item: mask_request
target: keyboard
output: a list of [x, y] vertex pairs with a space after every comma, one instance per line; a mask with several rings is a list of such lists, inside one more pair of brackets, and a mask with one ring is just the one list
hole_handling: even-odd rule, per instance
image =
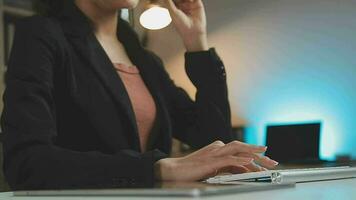
[[245, 181], [262, 182], [283, 183], [292, 183], [309, 182], [316, 181], [333, 180], [349, 178], [356, 178], [356, 167], [343, 166], [341, 167], [312, 168], [295, 169], [277, 170], [272, 170], [266, 171], [245, 173], [241, 174], [221, 175], [216, 176], [208, 179], [204, 182], [215, 184], [227, 184], [231, 183]]

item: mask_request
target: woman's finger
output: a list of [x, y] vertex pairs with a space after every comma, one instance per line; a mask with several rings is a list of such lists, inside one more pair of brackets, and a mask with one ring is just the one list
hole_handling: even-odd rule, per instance
[[208, 145], [193, 153], [193, 154], [198, 153], [209, 153], [217, 150], [223, 147], [224, 146], [226, 145], [221, 141], [216, 141]]
[[252, 158], [248, 158], [232, 156], [226, 156], [217, 159], [213, 159], [213, 163], [211, 163], [211, 165], [213, 168], [214, 169], [222, 169], [228, 167], [238, 167], [247, 165], [252, 163], [253, 161], [253, 159]]
[[226, 167], [219, 170], [218, 173], [219, 174], [229, 173], [232, 174], [240, 174], [250, 172], [250, 171], [247, 167], [243, 166], [229, 166], [231, 167]]
[[249, 164], [254, 161], [252, 160], [254, 159], [232, 156], [227, 156], [223, 157], [215, 158], [211, 159], [207, 159], [199, 164], [201, 166], [199, 169], [199, 174], [201, 174], [202, 175], [198, 179], [203, 179], [217, 175], [218, 173], [224, 169], [231, 167], [241, 167]]
[[170, 10], [174, 10], [177, 9], [175, 2], [176, 1], [170, 0], [166, 0], [166, 4], [168, 9]]
[[244, 157], [253, 158], [255, 163], [256, 163], [266, 168], [271, 169], [275, 168], [279, 163], [278, 162], [273, 160], [266, 156], [261, 155], [252, 153], [239, 153], [235, 155], [239, 157]]
[[263, 146], [259, 146], [251, 145], [237, 141], [234, 141], [227, 144], [218, 151], [215, 152], [216, 157], [217, 156], [234, 155], [238, 153], [244, 153], [242, 152], [251, 153], [264, 153], [267, 149], [267, 147]]
[[165, 0], [167, 9], [168, 9], [171, 15], [171, 17], [175, 17], [177, 13], [179, 10], [176, 5], [174, 1], [172, 0]]
[[189, 2], [185, 2], [183, 3], [177, 4], [177, 8], [178, 7], [182, 9], [191, 9], [200, 8], [201, 6], [201, 5], [194, 3]]
[[248, 169], [249, 169], [250, 172], [256, 172], [265, 171], [265, 168], [262, 167], [253, 162], [247, 165], [244, 166]]
[[270, 169], [272, 169], [276, 167], [279, 163], [277, 161], [273, 160], [266, 156], [261, 156], [259, 160], [258, 158], [256, 161], [256, 163], [263, 167]]
[[198, 0], [166, 0], [166, 5], [171, 14], [173, 18], [182, 13], [179, 12], [182, 11], [186, 13], [186, 12], [190, 12], [194, 10], [202, 8], [203, 6], [202, 2]]

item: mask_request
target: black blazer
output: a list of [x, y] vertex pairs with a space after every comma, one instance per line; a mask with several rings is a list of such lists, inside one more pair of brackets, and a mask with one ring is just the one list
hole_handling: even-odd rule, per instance
[[138, 37], [126, 22], [120, 20], [118, 27], [118, 39], [123, 43], [132, 62], [137, 66], [157, 105], [159, 124], [158, 132], [151, 149], [147, 152], [141, 153], [138, 134], [133, 110], [123, 84], [100, 44], [96, 39], [88, 20], [75, 5], [71, 5], [55, 17], [31, 17], [23, 20], [18, 23], [6, 78], [6, 90], [3, 97], [4, 109], [1, 119], [1, 124], [4, 135], [4, 170], [6, 178], [13, 190], [26, 189], [94, 188], [113, 187], [149, 187], [154, 185], [154, 162], [169, 155], [172, 136], [194, 147], [198, 148], [217, 140], [228, 142], [232, 140], [229, 105], [227, 95], [226, 77], [223, 64], [213, 48], [205, 52], [185, 53], [186, 72], [197, 89], [196, 102], [192, 101], [185, 92], [174, 84], [166, 72], [160, 59], [140, 45]]

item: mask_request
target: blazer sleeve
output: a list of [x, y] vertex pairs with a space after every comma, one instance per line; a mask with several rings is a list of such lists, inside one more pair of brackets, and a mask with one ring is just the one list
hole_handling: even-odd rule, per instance
[[34, 189], [94, 188], [123, 187], [149, 187], [154, 185], [154, 163], [165, 155], [156, 150], [142, 154], [132, 151], [123, 151], [113, 155], [104, 154], [100, 152], [78, 152], [60, 147], [55, 145], [56, 135], [56, 113], [53, 94], [54, 87], [52, 79], [55, 67], [61, 63], [61, 48], [54, 36], [54, 29], [47, 20], [27, 19], [17, 25], [16, 34], [6, 77], [6, 90], [3, 97], [4, 109], [1, 118], [1, 125], [4, 136], [4, 170], [6, 178], [13, 190]]
[[[187, 74], [191, 81], [197, 89], [195, 100], [194, 102], [183, 89], [176, 86], [164, 69], [161, 70], [161, 83], [165, 97], [168, 101], [169, 112], [172, 120], [173, 132], [174, 137], [195, 148], [200, 148], [209, 144], [216, 140], [220, 140], [226, 143], [233, 141], [234, 139], [231, 129], [231, 118], [230, 107], [228, 99], [228, 92], [226, 80], [226, 74], [224, 65], [213, 47], [207, 51], [185, 53], [185, 69]], [[157, 61], [164, 65], [157, 56], [155, 56]]]

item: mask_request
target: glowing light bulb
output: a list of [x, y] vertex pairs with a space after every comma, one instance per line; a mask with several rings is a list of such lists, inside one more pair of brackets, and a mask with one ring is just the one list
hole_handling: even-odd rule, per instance
[[164, 8], [157, 6], [153, 6], [141, 14], [140, 18], [140, 22], [142, 26], [148, 29], [152, 30], [156, 30], [161, 29], [166, 27], [170, 24], [172, 20], [170, 16], [169, 11], [165, 8]]

